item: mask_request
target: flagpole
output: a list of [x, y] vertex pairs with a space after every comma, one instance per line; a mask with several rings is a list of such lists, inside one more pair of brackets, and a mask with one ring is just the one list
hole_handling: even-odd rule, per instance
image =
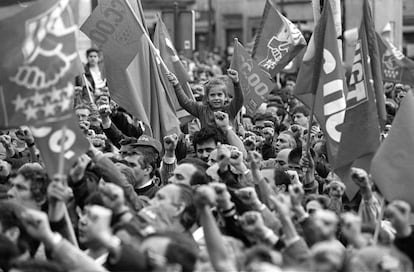
[[[65, 158], [64, 156], [65, 150], [66, 132], [67, 129], [65, 125], [62, 128], [62, 135], [60, 143], [61, 149], [59, 154], [58, 165], [58, 171], [59, 181], [64, 175], [64, 170]], [[68, 237], [71, 242], [77, 247], [79, 247], [70, 217], [69, 216], [68, 210], [65, 202], [64, 209], [64, 219], [68, 227], [69, 237]], [[67, 184], [64, 185], [67, 186]]]
[[316, 94], [312, 94], [312, 100], [310, 116], [308, 126], [308, 131], [306, 141], [306, 154], [308, 154], [310, 149], [311, 131], [312, 126], [314, 118], [314, 113], [316, 101]]
[[125, 2], [131, 11], [134, 16], [135, 20], [137, 21], [140, 28], [148, 42], [153, 52], [159, 60], [161, 65], [162, 65], [166, 72], [167, 73], [169, 73], [170, 72], [167, 66], [161, 57], [158, 50], [154, 45], [146, 30], [137, 16], [128, 0]]
[[90, 100], [91, 103], [94, 104], [94, 100], [93, 100], [89, 86], [88, 82], [89, 84], [89, 82], [86, 77], [85, 73], [83, 73], [82, 76], [82, 78], [85, 84], [87, 90], [88, 96]]

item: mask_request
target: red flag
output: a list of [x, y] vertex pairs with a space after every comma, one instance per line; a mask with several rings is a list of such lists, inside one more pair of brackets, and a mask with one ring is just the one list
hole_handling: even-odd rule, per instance
[[68, 0], [59, 1], [47, 0], [36, 2], [15, 15], [1, 21], [0, 28], [0, 34], [3, 38], [0, 47], [2, 53], [0, 57], [0, 128], [13, 127], [27, 124], [34, 125], [39, 125], [67, 118], [72, 114], [71, 102], [74, 91], [73, 79], [79, 72], [80, 64], [76, 47], [76, 35], [77, 27], [72, 22]]
[[252, 58], [244, 47], [236, 40], [234, 46], [234, 52], [231, 64], [231, 68], [238, 71], [240, 80], [240, 84], [244, 94], [244, 106], [246, 107], [247, 113], [253, 116], [259, 106], [263, 103], [265, 99], [267, 94], [272, 90], [275, 84], [270, 80], [269, 75], [262, 70], [258, 65], [256, 61]]
[[387, 200], [391, 201], [397, 199], [406, 201], [414, 207], [414, 188], [413, 183], [414, 179], [414, 175], [412, 162], [414, 161], [414, 128], [412, 120], [412, 116], [414, 116], [414, 97], [412, 92], [408, 92], [402, 102], [392, 125], [392, 128], [388, 136], [383, 142], [372, 161], [371, 172], [375, 183]]
[[0, 28], [1, 35], [5, 38], [0, 47], [3, 53], [0, 57], [1, 69], [0, 108], [2, 112], [0, 127], [30, 125], [49, 174], [53, 175], [57, 173], [57, 158], [61, 150], [59, 132], [63, 126], [68, 126], [67, 140], [63, 146], [65, 154], [67, 170], [79, 154], [83, 153], [89, 147], [89, 143], [83, 136], [73, 118], [72, 101], [74, 89], [73, 82], [74, 76], [78, 74], [81, 67], [76, 48], [76, 35], [77, 27], [74, 25], [68, 0], [57, 1], [52, 0], [48, 1], [38, 1], [15, 15], [1, 21]]
[[380, 55], [375, 27], [370, 8], [368, 0], [364, 0], [363, 7], [363, 12], [362, 17], [361, 28], [365, 28], [365, 32], [367, 37], [368, 50], [370, 59], [370, 63], [372, 75], [374, 86], [374, 90], [376, 94], [376, 98], [378, 117], [380, 121], [380, 125], [384, 127], [387, 116], [385, 108], [385, 100], [384, 95], [385, 95], [382, 76], [381, 67]]
[[367, 36], [364, 28], [360, 28], [359, 38], [356, 45], [355, 55], [349, 85], [349, 90], [347, 96], [347, 106], [344, 123], [342, 127], [341, 141], [339, 147], [337, 158], [334, 167], [336, 169], [351, 164], [357, 159], [366, 155], [375, 153], [379, 146], [380, 142], [380, 128], [376, 108], [375, 97], [375, 93], [370, 82], [371, 76], [368, 60], [368, 49]]
[[[92, 14], [81, 28], [83, 32], [98, 44], [102, 48], [105, 59], [105, 66], [109, 88], [112, 96], [117, 103], [146, 124], [151, 126], [153, 137], [159, 139], [168, 132], [177, 132], [179, 128], [179, 123], [173, 108], [172, 102], [166, 91], [166, 83], [162, 81], [162, 75], [156, 62], [155, 57], [145, 33], [140, 29], [145, 29], [142, 9], [139, 2], [129, 0], [125, 1], [112, 0], [108, 1], [100, 1]], [[127, 2], [133, 7], [132, 11]]]
[[384, 82], [390, 82], [406, 84], [414, 86], [414, 61], [408, 58], [390, 42], [383, 38], [376, 32], [378, 41], [380, 55], [382, 63], [382, 74]]
[[79, 156], [85, 153], [85, 152], [89, 147], [89, 141], [85, 138], [74, 117], [62, 121], [49, 123], [46, 125], [39, 127], [31, 127], [31, 130], [35, 138], [36, 147], [39, 149], [42, 160], [46, 167], [47, 172], [51, 176], [58, 173], [60, 152], [62, 152], [62, 146], [63, 144], [64, 160], [64, 173], [67, 173]]
[[300, 68], [294, 93], [303, 102], [312, 109], [312, 103], [315, 103], [315, 114], [326, 136], [328, 144], [328, 154], [330, 163], [334, 164], [341, 135], [341, 126], [344, 120], [346, 105], [345, 95], [347, 91], [344, 71], [339, 53], [331, 7], [329, 1], [326, 1], [320, 19], [317, 24], [306, 51]]
[[263, 14], [261, 24], [255, 43], [252, 54], [254, 58], [263, 69], [269, 72], [272, 77], [273, 77], [287, 65], [300, 51], [300, 50], [306, 46], [306, 42], [300, 30], [277, 10], [272, 1], [267, 0], [266, 3]]
[[[155, 47], [158, 49], [161, 57], [170, 71], [176, 75], [186, 95], [194, 100], [193, 94], [188, 82], [190, 81], [189, 76], [182, 63], [180, 59], [169, 35], [166, 27], [163, 21], [159, 18], [155, 28], [154, 37], [153, 39]], [[180, 106], [173, 87], [171, 84], [167, 84], [167, 89], [172, 100], [176, 111], [177, 111], [177, 116], [184, 117], [191, 115], [187, 112]]]

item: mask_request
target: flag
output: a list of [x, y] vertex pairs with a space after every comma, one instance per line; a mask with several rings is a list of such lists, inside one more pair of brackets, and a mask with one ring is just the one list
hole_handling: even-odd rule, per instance
[[280, 71], [306, 46], [306, 42], [300, 30], [277, 10], [272, 1], [267, 0], [265, 6], [260, 27], [254, 46], [252, 54], [253, 58], [258, 62], [259, 66], [266, 71], [273, 77]]
[[391, 131], [380, 147], [372, 160], [371, 171], [374, 182], [388, 201], [397, 200], [404, 200], [414, 206], [414, 188], [413, 183], [414, 179], [414, 175], [412, 163], [414, 160], [414, 128], [412, 120], [412, 116], [414, 116], [414, 97], [412, 92], [408, 92], [402, 102], [393, 122]]
[[243, 92], [244, 98], [244, 105], [248, 114], [252, 116], [256, 113], [257, 108], [265, 101], [267, 95], [273, 88], [275, 84], [270, 80], [269, 75], [262, 70], [258, 65], [256, 61], [252, 58], [244, 47], [235, 39], [234, 48], [234, 52], [232, 60], [230, 67], [238, 72], [240, 81], [240, 85]]
[[0, 57], [0, 128], [15, 127], [23, 125], [39, 125], [64, 119], [72, 114], [71, 102], [74, 91], [73, 78], [78, 74], [81, 67], [76, 46], [76, 35], [77, 27], [73, 23], [69, 6], [69, 0], [54, 1], [47, 0], [36, 2], [15, 15], [2, 20], [0, 24], [0, 34], [3, 38], [0, 47], [2, 53]]
[[[68, 127], [67, 140], [63, 146], [67, 163], [67, 170], [78, 155], [85, 152], [90, 145], [81, 133], [74, 119], [72, 105], [74, 89], [73, 80], [82, 68], [80, 64], [76, 47], [76, 34], [77, 28], [73, 21], [69, 4], [69, 0], [46, 0], [36, 2], [16, 14], [1, 21], [0, 30], [3, 40], [0, 46], [2, 53], [0, 60], [1, 65], [0, 108], [2, 115], [0, 119], [0, 127], [4, 128], [28, 125], [32, 130], [49, 174], [53, 175], [57, 173], [56, 158], [62, 150], [61, 141], [62, 137], [57, 136], [64, 126]], [[39, 135], [39, 128], [43, 129]]]
[[336, 158], [337, 151], [341, 136], [341, 126], [344, 120], [346, 105], [346, 97], [347, 89], [344, 71], [339, 53], [331, 7], [329, 1], [326, 1], [320, 19], [317, 24], [306, 51], [298, 75], [294, 95], [311, 109], [314, 103], [314, 113], [320, 124], [326, 136], [327, 140], [329, 162], [333, 165]]
[[112, 1], [100, 1], [94, 11], [81, 28], [83, 32], [102, 48], [109, 89], [113, 98], [117, 103], [152, 129], [152, 137], [159, 139], [168, 133], [179, 132], [179, 122], [177, 118], [170, 98], [166, 90], [166, 82], [163, 82], [162, 76], [149, 40], [147, 34], [141, 6], [139, 1], [128, 0], [124, 1], [110, 0]]
[[[193, 94], [188, 82], [190, 81], [189, 76], [180, 59], [169, 35], [166, 27], [163, 21], [159, 17], [155, 29], [153, 41], [155, 46], [159, 51], [161, 57], [170, 71], [176, 75], [184, 91], [188, 97], [194, 100]], [[167, 84], [167, 90], [171, 98], [178, 116], [182, 117], [188, 117], [190, 114], [187, 112], [180, 106], [173, 87], [171, 84]]]
[[339, 145], [338, 152], [334, 167], [335, 172], [347, 186], [346, 193], [351, 200], [358, 190], [358, 188], [350, 178], [350, 172], [351, 167], [355, 167], [362, 168], [369, 172], [370, 163], [380, 144], [380, 127], [376, 107], [375, 96], [375, 92], [371, 83], [371, 76], [370, 67], [368, 61], [368, 51], [367, 36], [365, 32], [365, 28], [360, 28], [359, 33], [359, 37], [356, 43], [354, 61], [348, 85], [347, 102], [347, 106], [344, 123], [341, 130], [341, 140]]
[[89, 141], [86, 139], [77, 122], [74, 118], [68, 118], [63, 124], [60, 122], [52, 122], [42, 126], [36, 127], [30, 127], [31, 130], [35, 139], [36, 147], [39, 149], [42, 160], [44, 163], [48, 173], [51, 177], [59, 171], [59, 160], [63, 144], [64, 160], [64, 173], [67, 173], [74, 164], [77, 158], [88, 150], [90, 145]]
[[362, 17], [361, 28], [364, 28], [367, 38], [368, 49], [370, 61], [371, 70], [374, 88], [376, 94], [376, 98], [378, 117], [380, 121], [380, 125], [384, 127], [387, 116], [385, 108], [385, 94], [381, 69], [381, 65], [380, 56], [377, 38], [377, 35], [375, 31], [375, 27], [370, 8], [368, 0], [364, 0], [363, 5], [363, 12]]
[[345, 115], [345, 120], [342, 126], [342, 132], [340, 146], [334, 168], [342, 167], [351, 163], [362, 156], [375, 153], [379, 146], [380, 142], [380, 128], [376, 109], [375, 94], [371, 82], [371, 76], [368, 58], [368, 49], [367, 36], [364, 28], [360, 28], [359, 38], [356, 45], [354, 61], [348, 86], [347, 101], [347, 107]]
[[389, 41], [383, 38], [376, 32], [378, 42], [380, 55], [382, 66], [382, 74], [384, 82], [390, 82], [406, 84], [414, 86], [414, 61], [408, 58]]

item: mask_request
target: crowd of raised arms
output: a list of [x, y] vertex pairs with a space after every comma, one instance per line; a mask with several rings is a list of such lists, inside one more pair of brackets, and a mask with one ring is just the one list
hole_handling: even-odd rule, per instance
[[[80, 126], [90, 143], [89, 152], [80, 156], [67, 175], [48, 176], [31, 132], [27, 127], [1, 132], [0, 141], [0, 271], [46, 272], [75, 271], [275, 271], [330, 271], [413, 271], [414, 251], [414, 235], [410, 222], [411, 208], [405, 201], [385, 201], [368, 172], [352, 167], [351, 178], [359, 190], [351, 199], [346, 192], [346, 184], [333, 172], [329, 161], [325, 136], [316, 120], [308, 130], [309, 110], [291, 94], [295, 86], [295, 76], [282, 74], [280, 80], [253, 117], [244, 113], [244, 100], [237, 71], [228, 68], [225, 60], [210, 52], [203, 62], [196, 56], [192, 59], [183, 58], [190, 77], [195, 100], [188, 98], [173, 72], [166, 75], [176, 93], [180, 106], [190, 114], [181, 120], [181, 134], [168, 135], [159, 141], [149, 136], [148, 128], [113, 101], [100, 66], [100, 51], [91, 48], [87, 53], [85, 72], [88, 88], [82, 86], [85, 80], [77, 79], [74, 107]], [[380, 138], [386, 138], [401, 100], [412, 87], [399, 84], [385, 84], [388, 121]]]

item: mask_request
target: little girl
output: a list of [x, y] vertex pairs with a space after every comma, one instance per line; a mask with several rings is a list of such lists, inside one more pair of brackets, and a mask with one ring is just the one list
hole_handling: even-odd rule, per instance
[[173, 73], [168, 73], [167, 77], [174, 87], [179, 103], [183, 108], [191, 114], [199, 119], [202, 127], [211, 126], [216, 126], [215, 121], [214, 112], [219, 111], [226, 112], [229, 116], [230, 124], [233, 124], [235, 117], [243, 105], [243, 94], [239, 82], [238, 72], [232, 69], [228, 69], [227, 74], [234, 84], [234, 97], [231, 102], [226, 104], [228, 97], [225, 80], [221, 77], [211, 79], [205, 86], [205, 92], [202, 105], [188, 98], [180, 85], [178, 80]]

